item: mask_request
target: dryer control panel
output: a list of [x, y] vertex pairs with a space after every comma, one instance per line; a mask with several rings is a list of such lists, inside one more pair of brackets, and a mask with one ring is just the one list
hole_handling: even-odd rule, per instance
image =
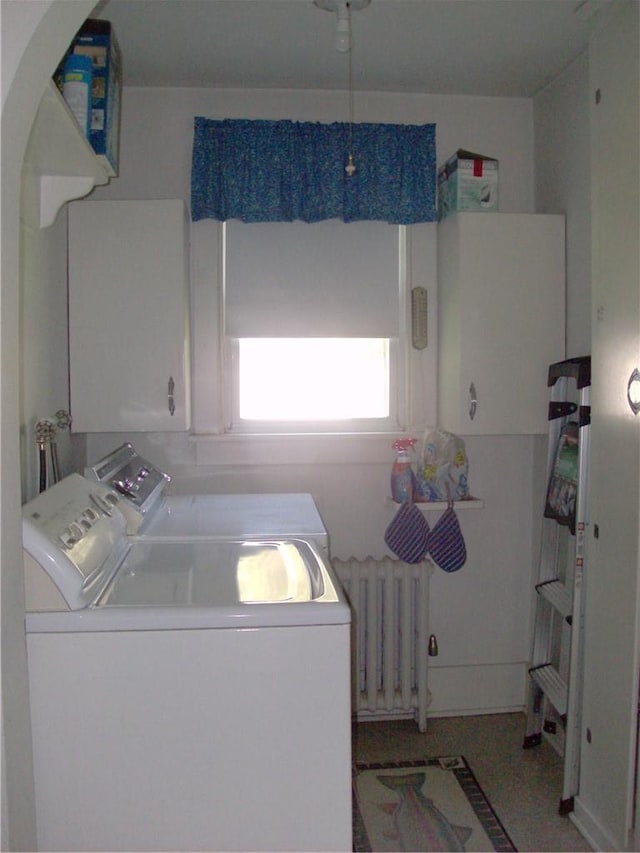
[[93, 465], [85, 469], [85, 475], [90, 479], [101, 483], [113, 489], [138, 511], [144, 515], [158, 502], [171, 478], [137, 453], [131, 443], [125, 443]]

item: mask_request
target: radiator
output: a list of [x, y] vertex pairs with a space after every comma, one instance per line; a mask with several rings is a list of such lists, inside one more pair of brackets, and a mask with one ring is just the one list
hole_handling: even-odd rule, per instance
[[332, 563], [352, 608], [353, 707], [358, 720], [415, 718], [420, 731], [425, 731], [430, 696], [427, 686], [428, 654], [428, 586], [432, 565], [426, 561], [416, 564], [410, 564], [390, 558], [357, 560], [353, 558], [345, 561], [334, 559]]

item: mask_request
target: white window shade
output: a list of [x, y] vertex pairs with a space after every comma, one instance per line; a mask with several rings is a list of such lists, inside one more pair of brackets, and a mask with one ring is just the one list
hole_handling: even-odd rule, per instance
[[352, 223], [330, 220], [314, 223], [247, 223], [231, 220], [224, 225], [225, 291], [225, 335], [236, 338], [267, 337], [364, 337], [394, 338], [399, 335], [399, 308], [402, 226], [370, 221]]

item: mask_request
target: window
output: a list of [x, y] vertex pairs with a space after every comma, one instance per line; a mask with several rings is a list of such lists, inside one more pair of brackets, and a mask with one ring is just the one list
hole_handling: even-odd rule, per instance
[[255, 338], [238, 340], [238, 373], [239, 419], [258, 421], [319, 421], [357, 419], [383, 419], [389, 417], [389, 340], [379, 338]]
[[227, 384], [225, 421], [229, 432], [313, 432], [397, 430], [403, 417], [406, 359], [402, 358], [400, 344], [404, 331], [406, 228], [377, 222], [349, 223], [326, 221], [310, 225], [301, 222], [248, 224], [232, 221], [223, 225], [223, 297], [224, 369]]

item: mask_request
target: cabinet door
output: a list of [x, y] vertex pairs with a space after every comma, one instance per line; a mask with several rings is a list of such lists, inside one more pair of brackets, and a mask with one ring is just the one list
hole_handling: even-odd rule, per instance
[[69, 210], [69, 297], [70, 397], [74, 432], [143, 431], [179, 431], [189, 428], [188, 269], [188, 221], [183, 200], [155, 201], [84, 201], [71, 204]]
[[640, 366], [640, 251], [638, 241], [640, 229], [640, 147], [639, 138], [640, 116], [640, 16], [638, 4], [614, 4], [609, 25], [592, 38], [589, 57], [591, 105], [592, 218], [592, 412], [590, 486], [590, 528], [587, 542], [583, 711], [583, 730], [579, 794], [575, 805], [579, 823], [601, 850], [639, 850], [638, 814], [634, 815], [640, 653], [639, 488], [640, 450], [640, 416], [634, 415], [627, 402], [627, 385], [631, 372]]
[[565, 293], [564, 220], [562, 216], [515, 214], [463, 213], [444, 220], [439, 226], [438, 253], [439, 279], [439, 419], [442, 426], [459, 434], [530, 434], [547, 432], [547, 373], [549, 364], [564, 357]]

